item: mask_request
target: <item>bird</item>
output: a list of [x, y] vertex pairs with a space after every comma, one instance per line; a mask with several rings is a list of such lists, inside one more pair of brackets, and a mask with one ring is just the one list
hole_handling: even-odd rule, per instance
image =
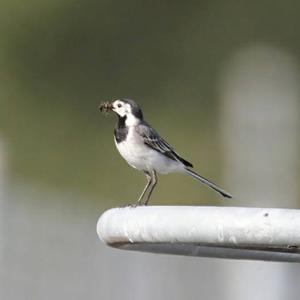
[[129, 206], [145, 206], [148, 204], [154, 189], [156, 187], [158, 180], [157, 174], [164, 174], [176, 172], [183, 173], [191, 176], [226, 198], [232, 198], [232, 195], [228, 193], [209, 180], [192, 170], [193, 166], [190, 162], [180, 156], [169, 143], [158, 134], [158, 132], [145, 121], [142, 110], [136, 102], [130, 99], [125, 99], [122, 98], [102, 103], [99, 107], [100, 112], [107, 112], [111, 111], [117, 114], [118, 120], [114, 132], [114, 142], [120, 154], [127, 162], [130, 166], [138, 170], [143, 171], [146, 176], [147, 182], [137, 201]]

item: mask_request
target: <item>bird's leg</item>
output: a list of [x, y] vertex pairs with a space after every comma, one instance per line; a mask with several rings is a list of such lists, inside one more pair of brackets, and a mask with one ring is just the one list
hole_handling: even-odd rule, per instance
[[144, 202], [144, 203], [142, 204], [147, 205], [153, 191], [156, 185], [158, 180], [157, 179], [157, 175], [155, 170], [154, 169], [151, 173], [151, 178], [152, 178], [151, 180], [152, 184], [148, 194], [147, 198]]
[[134, 206], [138, 206], [142, 205], [142, 200], [146, 192], [150, 186], [152, 182], [152, 177], [148, 171], [144, 171], [145, 174], [147, 179], [147, 183], [138, 200], [135, 204]]

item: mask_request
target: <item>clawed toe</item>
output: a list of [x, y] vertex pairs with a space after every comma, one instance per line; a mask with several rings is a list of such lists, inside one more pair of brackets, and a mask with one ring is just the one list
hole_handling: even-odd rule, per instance
[[140, 202], [136, 202], [134, 203], [129, 205], [129, 207], [133, 207], [134, 209], [134, 207], [145, 206], [145, 204]]
[[145, 206], [147, 205], [141, 202], [137, 201], [137, 202], [130, 204], [125, 205], [124, 207], [134, 208], [137, 207], [141, 206]]

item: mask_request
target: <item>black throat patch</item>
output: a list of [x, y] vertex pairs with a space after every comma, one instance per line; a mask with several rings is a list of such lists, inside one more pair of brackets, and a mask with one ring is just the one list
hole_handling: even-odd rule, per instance
[[122, 117], [118, 116], [118, 122], [115, 129], [114, 130], [114, 135], [117, 143], [119, 143], [125, 140], [128, 134], [128, 128], [125, 123], [126, 119], [126, 116]]

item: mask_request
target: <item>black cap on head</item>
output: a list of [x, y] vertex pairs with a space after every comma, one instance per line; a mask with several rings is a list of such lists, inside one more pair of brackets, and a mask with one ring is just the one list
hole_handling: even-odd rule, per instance
[[126, 103], [130, 104], [132, 111], [132, 113], [136, 118], [143, 119], [143, 114], [141, 109], [136, 102], [130, 99], [118, 99], [124, 102], [125, 103]]

